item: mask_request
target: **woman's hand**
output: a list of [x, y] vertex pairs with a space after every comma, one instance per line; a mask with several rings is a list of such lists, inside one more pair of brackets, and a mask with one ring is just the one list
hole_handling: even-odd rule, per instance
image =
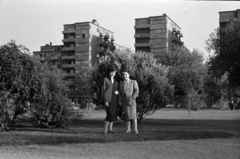
[[120, 92], [116, 91], [112, 94], [118, 95], [119, 93]]
[[109, 103], [107, 102], [104, 103], [106, 107], [109, 107]]

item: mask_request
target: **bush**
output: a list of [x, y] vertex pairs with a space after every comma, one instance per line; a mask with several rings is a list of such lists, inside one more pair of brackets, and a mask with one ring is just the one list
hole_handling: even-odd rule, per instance
[[158, 61], [153, 57], [153, 54], [145, 53], [144, 52], [130, 53], [127, 51], [120, 50], [120, 51], [113, 53], [109, 61], [105, 61], [95, 66], [92, 73], [91, 88], [91, 96], [93, 100], [94, 104], [101, 107], [102, 103], [101, 102], [101, 88], [103, 84], [103, 80], [107, 75], [109, 65], [114, 65], [118, 68], [118, 72], [115, 77], [119, 83], [122, 79], [120, 72], [121, 68], [125, 67], [130, 73], [130, 78], [136, 80], [139, 86], [139, 96], [137, 99], [137, 117], [139, 122], [148, 115], [152, 114], [157, 110], [161, 108], [166, 106], [172, 94], [173, 90], [173, 86], [169, 84], [167, 76], [168, 74], [168, 67], [156, 62]]
[[28, 109], [29, 102], [32, 98], [38, 91], [40, 87], [40, 81], [41, 79], [39, 73], [41, 68], [40, 63], [34, 58], [30, 55], [29, 51], [26, 47], [22, 45], [18, 45], [13, 41], [0, 47], [0, 82], [1, 88], [0, 86], [1, 100], [1, 112], [0, 114], [2, 119], [1, 124], [3, 125], [7, 125], [10, 123], [14, 123], [26, 113]]
[[50, 70], [46, 65], [43, 70], [43, 80], [41, 85], [41, 89], [39, 92], [39, 94], [35, 95], [33, 100], [31, 104], [31, 108], [30, 110], [34, 120], [38, 127], [45, 127], [49, 128], [56, 127], [64, 127], [68, 125], [73, 114], [70, 110], [72, 108], [71, 103], [67, 96], [68, 89], [67, 88], [63, 79], [63, 75], [60, 70], [54, 68], [54, 69]]

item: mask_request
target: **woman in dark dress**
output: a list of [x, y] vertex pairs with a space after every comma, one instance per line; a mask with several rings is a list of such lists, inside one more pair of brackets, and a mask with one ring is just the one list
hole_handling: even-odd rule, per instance
[[113, 130], [113, 122], [117, 120], [117, 114], [118, 96], [118, 84], [114, 78], [116, 71], [114, 67], [111, 67], [109, 70], [109, 77], [104, 78], [104, 81], [102, 89], [102, 100], [103, 100], [106, 111], [106, 116], [104, 126], [104, 134], [107, 134], [108, 130], [108, 125], [110, 130], [109, 132], [111, 133], [115, 133]]

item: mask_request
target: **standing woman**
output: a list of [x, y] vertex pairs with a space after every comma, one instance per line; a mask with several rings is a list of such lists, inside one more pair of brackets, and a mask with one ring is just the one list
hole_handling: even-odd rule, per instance
[[125, 119], [127, 127], [127, 131], [125, 132], [129, 133], [131, 132], [131, 128], [130, 121], [133, 121], [134, 128], [135, 134], [138, 134], [137, 124], [137, 120], [136, 101], [137, 96], [138, 98], [139, 90], [138, 85], [136, 81], [129, 78], [130, 75], [128, 71], [127, 70], [123, 70], [122, 73], [124, 81], [120, 83], [120, 87], [119, 92], [120, 92], [119, 97], [119, 104], [122, 106], [125, 113]]
[[117, 113], [118, 97], [117, 97], [119, 93], [118, 90], [118, 84], [114, 78], [116, 73], [116, 68], [113, 66], [112, 65], [109, 69], [108, 77], [104, 78], [104, 82], [102, 88], [102, 98], [106, 111], [106, 116], [104, 126], [104, 134], [107, 134], [108, 130], [108, 127], [109, 125], [110, 133], [115, 133], [113, 130], [113, 122], [117, 120]]

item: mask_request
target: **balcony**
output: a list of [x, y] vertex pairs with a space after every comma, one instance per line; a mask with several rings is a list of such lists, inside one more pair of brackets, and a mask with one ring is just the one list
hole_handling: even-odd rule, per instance
[[75, 33], [78, 34], [89, 34], [90, 30], [89, 32], [89, 29], [84, 29], [86, 30], [76, 30]]
[[77, 46], [75, 50], [78, 51], [89, 51], [89, 47], [90, 47], [89, 43], [85, 43], [87, 44], [81, 44]]
[[51, 58], [50, 56], [50, 60], [57, 60], [57, 56], [52, 56]]
[[177, 43], [181, 42], [181, 39], [175, 36], [173, 38], [172, 36], [172, 41], [173, 43]]
[[85, 43], [90, 42], [90, 38], [77, 38], [76, 37], [75, 42]]
[[62, 68], [75, 68], [75, 64], [62, 64]]
[[66, 83], [66, 85], [74, 85], [74, 81], [65, 81]]
[[64, 34], [71, 33], [75, 33], [75, 30], [65, 30], [61, 32]]
[[75, 38], [69, 38], [68, 39], [64, 39], [62, 40], [63, 44], [65, 42], [75, 42]]
[[136, 47], [150, 47], [150, 43], [137, 43], [133, 45]]
[[77, 74], [75, 73], [64, 73], [65, 78], [66, 77], [71, 76], [75, 76]]
[[143, 38], [150, 37], [150, 33], [145, 33], [143, 34], [135, 34], [134, 37], [137, 38]]
[[139, 24], [134, 26], [135, 29], [146, 28], [150, 28], [150, 24]]
[[73, 55], [71, 56], [62, 56], [63, 61], [65, 59], [75, 59], [75, 56]]
[[64, 47], [63, 46], [62, 51], [74, 51], [75, 49], [75, 47]]

